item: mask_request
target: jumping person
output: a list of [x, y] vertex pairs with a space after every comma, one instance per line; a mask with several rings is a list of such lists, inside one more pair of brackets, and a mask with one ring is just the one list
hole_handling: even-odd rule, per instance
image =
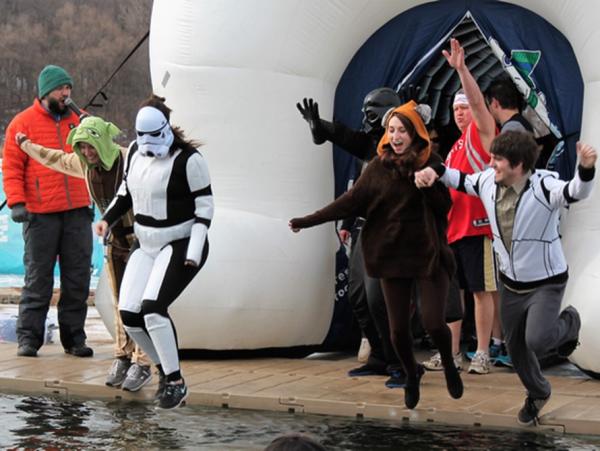
[[[114, 197], [123, 177], [126, 149], [118, 146], [112, 139], [121, 132], [115, 125], [98, 117], [87, 117], [68, 134], [67, 143], [73, 147], [73, 153], [66, 153], [58, 149], [50, 149], [32, 141], [23, 133], [17, 133], [16, 138], [20, 147], [27, 155], [46, 167], [67, 175], [85, 180], [89, 193], [98, 208], [102, 214]], [[131, 211], [113, 226], [106, 248], [107, 262], [106, 266], [113, 291], [115, 319], [115, 331], [114, 360], [105, 383], [109, 386], [122, 388], [127, 391], [138, 391], [151, 380], [150, 361], [145, 354], [125, 332], [118, 310], [118, 296], [128, 256], [135, 239], [133, 233], [133, 218]]]
[[587, 197], [592, 192], [597, 154], [595, 149], [581, 142], [576, 145], [580, 165], [571, 181], [560, 181], [557, 173], [534, 169], [539, 147], [530, 133], [508, 131], [496, 137], [491, 146], [492, 167], [480, 173], [467, 175], [457, 170], [437, 164], [417, 172], [415, 179], [416, 185], [427, 189], [439, 178], [444, 184], [481, 199], [490, 219], [494, 238], [493, 243], [499, 265], [501, 319], [507, 345], [516, 371], [527, 392], [525, 403], [518, 413], [518, 423], [525, 425], [536, 424], [539, 413], [551, 395], [551, 386], [542, 373], [537, 358], [556, 347], [560, 356], [569, 356], [577, 345], [581, 319], [576, 309], [570, 305], [560, 313], [560, 308], [568, 277], [568, 270], [559, 235], [559, 215], [562, 207]]
[[[343, 239], [352, 233], [352, 244], [349, 263], [348, 298], [354, 315], [364, 337], [368, 340], [370, 351], [367, 361], [362, 365], [347, 372], [350, 377], [356, 377], [376, 375], [390, 375], [385, 385], [390, 388], [402, 388], [405, 382], [405, 375], [391, 343], [387, 312], [379, 280], [369, 277], [365, 272], [363, 254], [360, 244], [361, 231], [365, 218], [344, 218], [340, 235]], [[303, 117], [309, 124], [314, 143], [319, 145], [328, 140], [360, 160], [361, 167], [355, 182], [368, 161], [377, 156], [377, 146], [384, 132], [381, 121], [386, 112], [402, 103], [399, 94], [391, 88], [383, 87], [370, 91], [365, 97], [363, 103], [363, 127], [359, 130], [351, 129], [338, 122], [329, 122], [320, 117], [317, 103], [310, 99], [303, 99], [303, 103], [297, 103], [297, 107]]]
[[159, 386], [156, 396], [160, 408], [168, 409], [178, 407], [187, 396], [188, 392], [180, 370], [176, 331], [167, 309], [201, 269], [208, 256], [207, 232], [213, 216], [213, 201], [210, 179], [206, 162], [197, 149], [198, 144], [185, 139], [182, 130], [169, 124], [170, 110], [164, 103], [164, 99], [154, 96], [142, 104], [136, 118], [137, 139], [130, 145], [124, 177], [117, 195], [95, 227], [98, 236], [106, 236], [109, 225], [113, 224], [132, 207], [134, 216], [134, 231], [140, 246], [130, 256], [124, 273], [119, 302], [119, 308], [125, 329], [156, 365], [159, 373]]
[[461, 398], [463, 391], [463, 385], [452, 358], [450, 332], [445, 323], [445, 306], [450, 275], [454, 270], [454, 260], [446, 240], [447, 213], [450, 207], [450, 197], [447, 190], [439, 184], [421, 192], [414, 186], [414, 172], [422, 167], [441, 161], [439, 157], [431, 154], [429, 136], [415, 102], [411, 101], [395, 109], [387, 115], [385, 123], [386, 131], [378, 146], [378, 157], [374, 158], [352, 188], [329, 205], [311, 215], [290, 220], [289, 226], [294, 231], [354, 215], [365, 217], [361, 242], [366, 270], [369, 276], [380, 279], [388, 314], [392, 343], [407, 375], [405, 390], [405, 405], [411, 409], [417, 405], [420, 397], [420, 380], [424, 372], [423, 367], [415, 361], [410, 326], [410, 310], [412, 289], [415, 282], [420, 292], [423, 324], [441, 353], [448, 390], [453, 398]]

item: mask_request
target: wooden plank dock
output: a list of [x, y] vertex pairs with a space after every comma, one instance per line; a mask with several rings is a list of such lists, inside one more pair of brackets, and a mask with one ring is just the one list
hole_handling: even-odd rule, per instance
[[[403, 406], [403, 389], [389, 389], [384, 386], [385, 376], [351, 378], [346, 372], [357, 365], [356, 358], [340, 354], [314, 354], [303, 359], [265, 358], [202, 360], [183, 360], [182, 371], [190, 390], [187, 404], [246, 409], [329, 415], [451, 425], [520, 429], [515, 417], [524, 400], [524, 390], [513, 371], [505, 368], [494, 368], [490, 374], [482, 376], [462, 373], [465, 390], [462, 400], [452, 400], [447, 392], [442, 372], [429, 372], [422, 378], [421, 401], [416, 409], [408, 410]], [[6, 392], [107, 400], [134, 400], [151, 403], [156, 386], [156, 378], [138, 393], [130, 393], [105, 386], [104, 381], [113, 358], [111, 338], [94, 308], [88, 316], [88, 344], [94, 348], [95, 357], [82, 359], [65, 354], [58, 340], [41, 348], [37, 358], [16, 357], [16, 343], [0, 341], [0, 391]], [[553, 388], [552, 397], [543, 410], [539, 430], [552, 430], [560, 433], [600, 435], [600, 383], [567, 365], [567, 370], [550, 370], [548, 376]], [[16, 305], [0, 305], [0, 312], [16, 311]], [[424, 359], [429, 355], [421, 352], [419, 358]]]

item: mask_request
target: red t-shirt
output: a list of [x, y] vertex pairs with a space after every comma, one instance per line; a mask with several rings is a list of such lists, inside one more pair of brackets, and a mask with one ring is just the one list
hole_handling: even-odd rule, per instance
[[[447, 235], [449, 244], [468, 236], [486, 235], [491, 239], [492, 235], [487, 214], [479, 198], [468, 195], [451, 188], [450, 193], [453, 203], [448, 215], [448, 230]], [[466, 174], [471, 174], [485, 170], [489, 165], [491, 158], [490, 154], [484, 150], [476, 125], [472, 121], [453, 146], [447, 157], [445, 165], [451, 168], [457, 169]]]

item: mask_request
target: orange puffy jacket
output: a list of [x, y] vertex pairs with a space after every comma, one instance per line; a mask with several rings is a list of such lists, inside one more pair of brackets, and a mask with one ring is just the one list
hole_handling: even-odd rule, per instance
[[70, 130], [79, 124], [79, 120], [73, 112], [58, 120], [45, 109], [37, 98], [31, 107], [17, 114], [8, 126], [6, 132], [2, 165], [3, 179], [3, 185], [9, 207], [19, 203], [25, 203], [27, 210], [33, 213], [51, 213], [65, 211], [91, 205], [85, 181], [81, 179], [65, 175], [47, 168], [35, 161], [19, 148], [15, 140], [15, 133], [24, 132], [31, 141], [50, 148], [61, 149], [68, 153], [72, 152], [71, 146], [66, 145], [66, 140]]

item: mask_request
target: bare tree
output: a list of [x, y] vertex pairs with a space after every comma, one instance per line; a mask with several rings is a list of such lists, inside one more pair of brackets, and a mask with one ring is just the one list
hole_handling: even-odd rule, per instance
[[[37, 78], [40, 71], [46, 64], [57, 64], [68, 70], [74, 80], [73, 97], [81, 107], [86, 104], [149, 29], [152, 0], [0, 0], [0, 37], [0, 103], [3, 107], [0, 113], [0, 132], [4, 135], [5, 128], [16, 113], [30, 105], [37, 94]], [[151, 91], [149, 68], [148, 45], [146, 41], [116, 75], [104, 91], [108, 99], [102, 108], [89, 107], [88, 111], [113, 122], [126, 132], [123, 141], [133, 139], [132, 125], [138, 105]]]

